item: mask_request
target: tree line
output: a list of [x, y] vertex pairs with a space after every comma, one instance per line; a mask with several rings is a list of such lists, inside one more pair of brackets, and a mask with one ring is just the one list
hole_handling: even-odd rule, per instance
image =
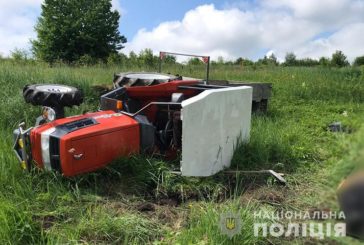
[[[255, 62], [251, 60], [244, 58], [239, 58], [234, 62], [227, 62], [237, 65], [250, 66], [257, 65], [280, 66], [278, 65], [285, 66], [298, 66], [311, 67], [315, 66], [334, 67], [343, 67], [351, 65], [347, 59], [347, 57], [342, 51], [338, 50], [333, 53], [331, 57], [322, 57], [318, 59], [308, 58], [298, 59], [294, 53], [292, 52], [287, 53], [284, 61], [280, 63], [277, 58], [274, 54], [269, 55]], [[359, 66], [364, 65], [364, 56], [360, 56], [356, 58], [352, 64], [354, 66]]]
[[[240, 57], [234, 60], [224, 60], [222, 56], [215, 60], [210, 61], [212, 65], [232, 65], [244, 67], [270, 66], [305, 67], [312, 67], [316, 66], [329, 67], [333, 67], [360, 66], [364, 65], [364, 56], [356, 57], [354, 61], [350, 64], [346, 56], [343, 52], [338, 50], [339, 51], [334, 52], [331, 57], [322, 57], [318, 59], [307, 58], [299, 59], [296, 56], [293, 52], [287, 53], [283, 62], [279, 62], [277, 58], [274, 54], [269, 55], [255, 61], [245, 58]], [[148, 67], [152, 69], [157, 69], [160, 61], [160, 56], [154, 55], [152, 49], [145, 49], [138, 53], [138, 54], [132, 51], [128, 54], [118, 52], [112, 53], [105, 59], [96, 58], [88, 54], [83, 55], [72, 62], [64, 62], [61, 60], [54, 60], [52, 64], [64, 64], [78, 66], [109, 65], [115, 65], [123, 67], [139, 67], [141, 68]], [[205, 65], [200, 58], [192, 58], [184, 62], [178, 62], [175, 56], [169, 55], [163, 56], [162, 64], [172, 65], [175, 64], [193, 66]], [[17, 62], [31, 62], [42, 61], [31, 54], [31, 53], [21, 49], [15, 49], [11, 54], [10, 58]]]

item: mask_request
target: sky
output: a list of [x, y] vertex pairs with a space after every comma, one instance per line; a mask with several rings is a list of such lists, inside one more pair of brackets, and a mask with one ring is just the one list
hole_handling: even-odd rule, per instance
[[[128, 42], [122, 52], [127, 53], [131, 51], [138, 52], [146, 48], [150, 48], [157, 54], [160, 50], [168, 51], [209, 55], [216, 60], [220, 55], [226, 60], [232, 60], [241, 57], [257, 60], [265, 55], [273, 53], [282, 61], [287, 52], [294, 52], [298, 58], [318, 58], [322, 56], [328, 57], [337, 50], [342, 50], [351, 62], [357, 56], [364, 55], [364, 0], [226, 0], [215, 1], [197, 0], [112, 0], [113, 8], [121, 12], [120, 27], [120, 32], [127, 37]], [[42, 0], [0, 0], [0, 54], [7, 57], [15, 48], [30, 49], [30, 39], [36, 38], [34, 27], [41, 11]]]

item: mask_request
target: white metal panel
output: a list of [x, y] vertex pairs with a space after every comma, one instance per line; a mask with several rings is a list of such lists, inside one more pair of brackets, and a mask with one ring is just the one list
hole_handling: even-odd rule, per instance
[[207, 90], [196, 96], [182, 102], [182, 154], [181, 171], [183, 176], [210, 176], [230, 166], [231, 161], [238, 138], [245, 142], [249, 139], [251, 120], [252, 94], [252, 87], [245, 86], [228, 88]]

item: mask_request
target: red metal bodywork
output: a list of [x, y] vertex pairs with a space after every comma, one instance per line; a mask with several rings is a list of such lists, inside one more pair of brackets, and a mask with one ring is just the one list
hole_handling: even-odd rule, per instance
[[[43, 162], [41, 137], [44, 132], [49, 129], [58, 127], [65, 124], [87, 118], [94, 118], [97, 122], [97, 124], [78, 129], [61, 136], [59, 140], [59, 150], [60, 166], [62, 174], [66, 176], [73, 176], [83, 173], [90, 172], [103, 167], [118, 157], [139, 153], [140, 151], [140, 129], [138, 121], [127, 115], [115, 112], [110, 110], [59, 119], [36, 127], [30, 131], [30, 137], [32, 157], [36, 165], [41, 168], [45, 167]], [[186, 86], [198, 84], [198, 81], [171, 81], [171, 82], [150, 86], [130, 87], [126, 89], [128, 96], [133, 99], [139, 101], [143, 107], [151, 102], [169, 102], [173, 93], [182, 93], [186, 99], [199, 93], [199, 91], [179, 88], [179, 86]], [[158, 109], [156, 106], [150, 106], [144, 113], [151, 122], [155, 122]], [[75, 156], [82, 156], [79, 159]]]
[[[180, 89], [179, 86], [186, 86], [198, 84], [198, 81], [194, 80], [189, 81], [185, 80], [178, 80], [151, 86], [144, 86], [128, 87], [127, 90], [128, 96], [129, 96], [142, 102], [142, 107], [152, 102], [158, 101], [161, 102], [169, 102], [173, 93], [183, 93], [186, 99], [187, 98], [194, 96], [199, 93], [196, 90]], [[157, 110], [157, 106], [153, 105], [147, 110], [146, 114], [149, 120], [153, 122], [155, 121], [155, 117]]]
[[[79, 116], [60, 119], [44, 125], [39, 126], [31, 131], [31, 139], [33, 159], [39, 167], [43, 167], [41, 147], [41, 133], [48, 129], [69, 122], [91, 117], [95, 119], [98, 124], [83, 128], [69, 133], [63, 136], [60, 140], [60, 158], [62, 173], [66, 176], [72, 176], [83, 173], [92, 171], [100, 168], [106, 165], [118, 157], [139, 153], [140, 148], [139, 126], [138, 122], [128, 116], [110, 111], [104, 111], [100, 112], [86, 114]], [[81, 159], [77, 159], [73, 156], [82, 154]]]

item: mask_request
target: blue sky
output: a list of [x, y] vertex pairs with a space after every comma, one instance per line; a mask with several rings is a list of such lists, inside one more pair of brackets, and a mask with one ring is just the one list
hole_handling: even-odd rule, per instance
[[195, 8], [200, 5], [208, 3], [212, 3], [219, 8], [223, 7], [226, 3], [223, 1], [214, 0], [216, 1], [192, 0], [167, 0], [154, 0], [150, 1], [142, 0], [119, 0], [122, 10], [122, 15], [120, 23], [120, 30], [129, 40], [135, 35], [140, 28], [144, 28], [151, 29], [161, 23], [167, 21], [178, 20], [182, 19], [184, 15], [187, 11]]
[[[146, 48], [150, 48], [156, 53], [161, 50], [209, 55], [215, 60], [220, 56], [228, 60], [244, 57], [256, 60], [264, 55], [274, 53], [282, 61], [287, 52], [293, 52], [300, 58], [308, 57], [317, 58], [324, 56], [328, 57], [337, 50], [342, 50], [352, 61], [356, 56], [364, 54], [364, 46], [362, 35], [364, 31], [364, 0], [224, 0], [220, 1], [192, 0], [143, 0], [112, 0], [113, 8], [121, 12], [120, 32], [127, 37], [128, 42], [122, 52], [127, 53], [131, 51], [138, 52]], [[37, 38], [33, 28], [40, 13], [40, 7], [43, 0], [0, 0], [0, 54], [7, 56], [16, 48], [30, 49], [29, 39]]]

